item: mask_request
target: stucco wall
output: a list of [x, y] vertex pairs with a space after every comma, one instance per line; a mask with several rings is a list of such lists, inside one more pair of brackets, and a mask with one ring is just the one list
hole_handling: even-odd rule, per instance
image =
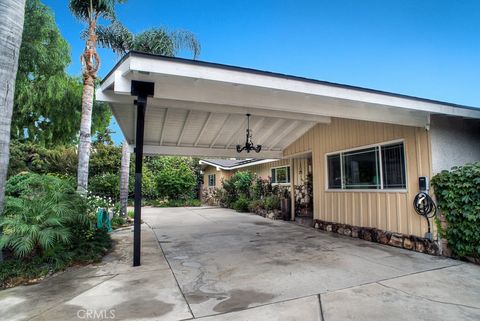
[[480, 121], [436, 115], [432, 115], [431, 119], [430, 134], [431, 138], [432, 158], [432, 169], [434, 174], [442, 171], [452, 169], [450, 167], [462, 165], [476, 161], [480, 161]]
[[[381, 123], [333, 118], [331, 124], [318, 124], [283, 151], [284, 157], [288, 158], [308, 151], [312, 151], [314, 203], [314, 218], [321, 220], [365, 227], [372, 227], [384, 230], [419, 236], [423, 236], [427, 229], [426, 220], [415, 213], [412, 205], [413, 199], [418, 191], [418, 176], [431, 176], [431, 167], [429, 139], [429, 134], [425, 129], [413, 127]], [[405, 191], [353, 191], [349, 190], [339, 191], [326, 190], [326, 173], [325, 154], [331, 152], [373, 144], [382, 143], [399, 139], [404, 141], [407, 173], [407, 187]]]
[[203, 179], [204, 184], [202, 185], [207, 188], [208, 188], [208, 175], [213, 174], [217, 175], [216, 176], [216, 183], [215, 187], [221, 188], [222, 184], [222, 179], [227, 178], [231, 176], [231, 172], [220, 169], [218, 171], [217, 168], [212, 166], [207, 166], [204, 170]]

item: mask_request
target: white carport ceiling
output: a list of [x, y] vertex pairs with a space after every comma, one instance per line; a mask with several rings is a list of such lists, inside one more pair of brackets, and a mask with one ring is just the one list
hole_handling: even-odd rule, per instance
[[[145, 127], [144, 153], [149, 154], [240, 157], [271, 158], [280, 158], [283, 150], [317, 123], [330, 123], [330, 117], [339, 117], [425, 127], [429, 125], [429, 116], [433, 113], [480, 118], [480, 110], [451, 104], [364, 89], [235, 67], [131, 52], [124, 57], [104, 80], [97, 92], [97, 100], [108, 102], [123, 133], [129, 143], [135, 145], [136, 108], [133, 104], [134, 98], [130, 94], [132, 80], [155, 82], [154, 98], [148, 98]], [[260, 154], [237, 154], [234, 146], [245, 142], [246, 113], [252, 113], [251, 124], [254, 143], [264, 145]]]

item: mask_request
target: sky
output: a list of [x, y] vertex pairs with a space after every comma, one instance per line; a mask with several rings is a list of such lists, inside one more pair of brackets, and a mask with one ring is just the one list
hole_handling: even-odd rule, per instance
[[[471, 106], [480, 107], [480, 0], [376, 0], [245, 0], [241, 1], [217, 0], [192, 1], [186, 0], [165, 1], [157, 0], [130, 0], [125, 4], [117, 6], [117, 18], [133, 32], [140, 32], [155, 26], [163, 26], [170, 30], [182, 29], [192, 31], [200, 41], [202, 48], [199, 60], [252, 68], [438, 100]], [[68, 9], [68, 1], [58, 0], [42, 0], [45, 4], [52, 8], [61, 33], [71, 45], [72, 61], [68, 71], [76, 76], [81, 73], [80, 56], [85, 46], [79, 35], [84, 26], [72, 16]], [[120, 58], [108, 50], [100, 49], [102, 64], [99, 76], [105, 76]], [[112, 136], [117, 143], [122, 140], [121, 132], [113, 120], [111, 126], [116, 133]], [[188, 52], [181, 52], [180, 57], [192, 58]]]

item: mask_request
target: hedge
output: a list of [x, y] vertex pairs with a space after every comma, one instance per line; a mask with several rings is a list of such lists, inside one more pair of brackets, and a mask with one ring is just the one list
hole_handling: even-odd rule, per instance
[[448, 245], [454, 255], [461, 257], [469, 257], [480, 258], [480, 162], [452, 168], [451, 171], [444, 171], [433, 177], [432, 182], [435, 191], [438, 207], [445, 218], [446, 227], [440, 229], [440, 235], [448, 241]]

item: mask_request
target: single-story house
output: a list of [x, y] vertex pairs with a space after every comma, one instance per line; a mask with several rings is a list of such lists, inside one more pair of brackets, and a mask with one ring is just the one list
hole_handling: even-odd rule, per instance
[[[480, 109], [473, 107], [276, 73], [200, 61], [131, 52], [124, 56], [104, 79], [97, 91], [97, 99], [108, 103], [126, 139], [140, 160], [144, 154], [179, 155], [213, 158], [234, 158], [278, 159], [289, 163], [290, 169], [302, 164], [310, 164], [313, 181], [313, 212], [316, 223], [331, 222], [356, 227], [364, 227], [421, 237], [427, 232], [427, 221], [415, 212], [413, 205], [414, 196], [419, 192], [419, 177], [431, 178], [435, 173], [453, 166], [480, 160]], [[251, 114], [252, 142], [263, 146], [260, 152], [237, 153], [236, 145], [245, 143], [246, 114]], [[141, 167], [139, 162], [136, 172], [137, 216], [140, 217]], [[291, 180], [295, 180], [299, 171], [290, 170]], [[257, 166], [271, 166], [266, 163]]]
[[282, 159], [231, 159], [202, 159], [199, 161], [202, 172], [203, 179], [202, 190], [202, 201], [207, 204], [212, 205], [218, 205], [214, 196], [216, 188], [222, 188], [222, 181], [229, 178], [235, 173], [239, 171], [248, 171], [261, 179], [271, 181], [272, 185], [279, 185], [284, 186], [290, 191], [295, 191], [292, 220], [296, 220], [303, 224], [308, 224], [312, 221], [305, 218], [313, 218], [313, 206], [311, 209], [310, 198], [314, 197], [308, 193], [305, 187], [312, 178], [312, 168], [311, 159], [307, 158], [302, 158], [293, 163], [290, 158]]

